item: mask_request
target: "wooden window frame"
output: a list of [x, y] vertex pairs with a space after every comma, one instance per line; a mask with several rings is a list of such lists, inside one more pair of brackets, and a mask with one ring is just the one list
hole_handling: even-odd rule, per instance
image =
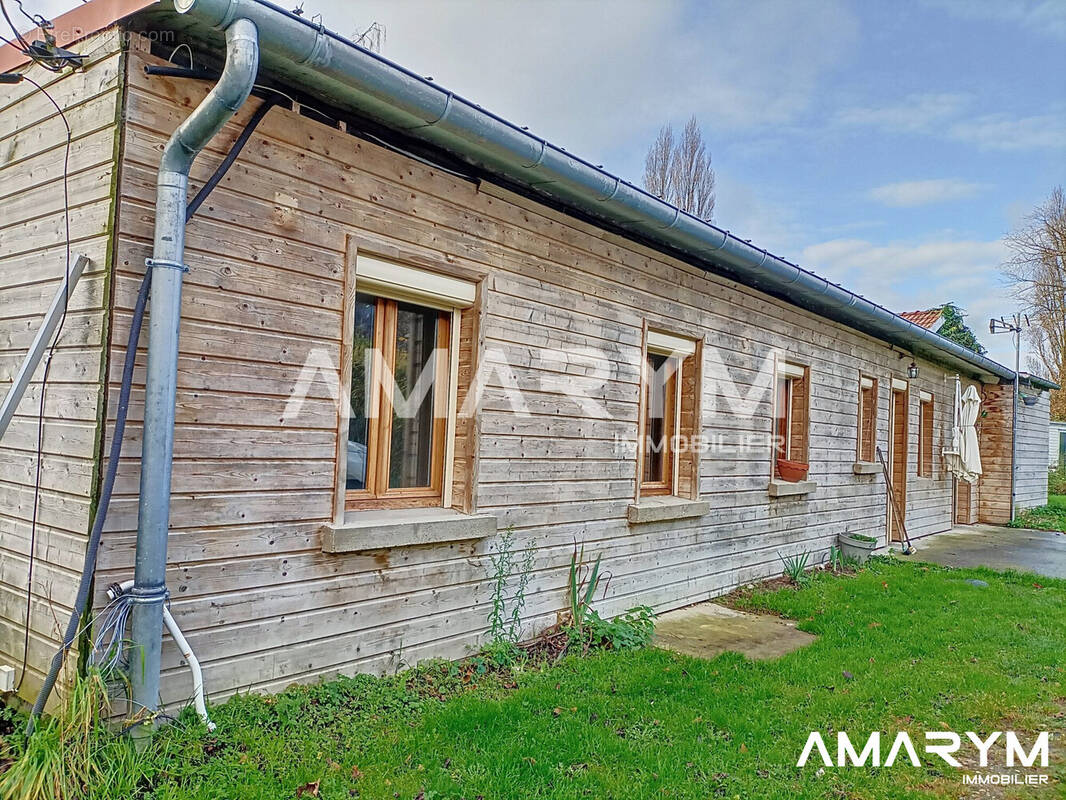
[[[902, 513], [900, 521], [906, 525], [910, 446], [910, 431], [911, 423], [910, 412], [911, 386], [910, 381], [897, 377], [892, 377], [889, 382], [889, 393], [888, 422], [889, 426], [887, 462], [890, 480]], [[896, 529], [894, 504], [890, 498], [886, 504], [886, 520], [887, 542], [902, 542], [902, 534], [896, 537]], [[899, 476], [896, 471], [897, 459], [903, 460]], [[901, 444], [897, 446], [897, 433]], [[897, 421], [903, 423], [897, 427]]]
[[642, 392], [643, 396], [642, 433], [640, 444], [640, 455], [641, 475], [640, 492], [641, 496], [668, 496], [673, 494], [677, 469], [677, 450], [671, 445], [676, 434], [677, 422], [680, 416], [677, 406], [680, 401], [680, 394], [677, 389], [683, 362], [679, 357], [663, 356], [668, 362], [673, 362], [677, 365], [664, 385], [663, 422], [663, 435], [664, 441], [661, 453], [663, 464], [662, 469], [663, 481], [645, 481], [643, 470], [646, 459], [648, 416], [651, 406], [650, 360], [652, 356], [663, 355], [649, 350], [645, 355], [643, 363]]
[[[403, 264], [360, 251], [354, 236], [347, 242], [340, 366], [340, 390], [337, 408], [337, 443], [335, 468], [334, 523], [343, 523], [347, 511], [400, 508], [447, 507], [452, 506], [458, 412], [460, 333], [463, 315], [476, 314], [477, 283], [473, 280], [438, 273], [435, 269]], [[369, 490], [347, 490], [346, 443], [348, 439], [349, 415], [348, 411], [351, 388], [356, 298], [358, 294], [367, 294], [386, 301], [403, 302], [437, 310], [446, 318], [447, 337], [441, 336], [445, 325], [438, 323], [436, 381], [446, 380], [446, 391], [438, 391], [439, 384], [434, 387], [433, 466], [431, 487], [391, 490], [386, 497], [372, 497]], [[387, 445], [379, 437], [373, 442], [367, 437], [367, 477], [369, 486], [371, 448]], [[384, 325], [381, 315], [375, 314], [375, 342], [380, 341], [379, 325]], [[379, 350], [394, 359], [394, 339], [390, 346]], [[371, 398], [371, 407], [380, 409], [383, 398]], [[388, 392], [392, 389], [372, 380], [371, 386]]]
[[934, 464], [933, 447], [935, 435], [935, 399], [933, 394], [920, 390], [919, 395], [918, 454], [916, 468], [916, 474], [920, 477], [933, 479]]
[[[693, 339], [651, 329], [645, 325], [641, 365], [641, 383], [640, 392], [637, 459], [637, 497], [677, 496], [681, 453], [672, 445], [679, 433], [679, 427], [682, 417], [682, 391], [685, 359], [700, 352], [698, 342]], [[644, 477], [646, 455], [648, 416], [651, 406], [650, 357], [654, 355], [660, 356], [676, 364], [665, 386], [663, 429], [665, 442], [662, 450], [663, 466], [663, 481], [647, 481]], [[698, 403], [692, 414], [698, 416]], [[698, 485], [698, 475], [692, 481]]]
[[346, 490], [345, 505], [347, 510], [403, 508], [443, 505], [446, 453], [449, 430], [454, 423], [448, 413], [449, 399], [454, 393], [451, 386], [452, 363], [455, 358], [451, 333], [454, 313], [437, 309], [437, 338], [435, 352], [430, 468], [430, 486], [390, 488], [388, 484], [390, 467], [393, 420], [394, 381], [382, 381], [378, 375], [383, 370], [385, 375], [395, 375], [396, 335], [399, 303], [407, 301], [373, 295], [376, 301], [374, 337], [375, 355], [372, 374], [368, 376], [372, 389], [369, 407], [365, 490]]
[[[875, 463], [877, 442], [877, 428], [879, 405], [879, 386], [878, 379], [860, 372], [858, 395], [858, 418], [856, 459], [858, 463]], [[864, 437], [866, 432], [865, 418], [867, 410], [871, 411], [869, 453], [866, 452]], [[864, 400], [864, 389], [869, 389], [872, 402], [868, 407]], [[864, 386], [868, 381], [871, 386]]]
[[[794, 381], [802, 381], [805, 387], [804, 419], [805, 429], [803, 433], [804, 449], [803, 460], [797, 463], [809, 463], [810, 451], [810, 405], [811, 397], [810, 366], [787, 360], [783, 360], [776, 363], [774, 372], [772, 433], [773, 437], [771, 473], [775, 480], [780, 477], [777, 465], [777, 459], [795, 460], [792, 456], [792, 450], [795, 420], [794, 415], [795, 406]], [[786, 395], [783, 402], [786, 411], [784, 415], [779, 414], [781, 402], [779, 390], [779, 382], [782, 378], [786, 379]], [[778, 436], [783, 438], [783, 447], [778, 447]]]

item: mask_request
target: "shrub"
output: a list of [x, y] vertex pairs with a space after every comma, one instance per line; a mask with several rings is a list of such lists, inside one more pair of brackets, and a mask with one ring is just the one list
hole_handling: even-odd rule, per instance
[[647, 645], [651, 640], [654, 633], [655, 613], [649, 606], [637, 606], [612, 620], [603, 620], [596, 611], [591, 610], [588, 615], [587, 624], [589, 641], [592, 646], [600, 646], [622, 651], [638, 649]]
[[1048, 472], [1048, 490], [1049, 494], [1058, 495], [1066, 495], [1066, 467], [1059, 467]]

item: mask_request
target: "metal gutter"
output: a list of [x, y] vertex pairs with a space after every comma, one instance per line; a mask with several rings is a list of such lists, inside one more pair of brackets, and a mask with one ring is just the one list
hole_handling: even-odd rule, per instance
[[[264, 69], [338, 108], [361, 114], [457, 156], [471, 164], [624, 231], [710, 271], [717, 272], [897, 346], [913, 354], [988, 382], [992, 380], [1014, 381], [1016, 372], [915, 324], [870, 301], [669, 204], [382, 57], [362, 49], [350, 41], [310, 21], [263, 0], [174, 0], [176, 10], [199, 25], [222, 30], [237, 16], [252, 20], [260, 32], [261, 58]], [[1059, 388], [1048, 380], [1032, 378], [1032, 385], [1042, 389]]]
[[134, 581], [131, 591], [131, 640], [139, 655], [131, 659], [130, 682], [135, 712], [146, 712], [150, 720], [158, 706], [161, 642], [166, 597], [166, 571], [182, 287], [185, 234], [189, 172], [197, 155], [245, 102], [258, 74], [258, 36], [254, 22], [233, 16], [225, 21], [227, 49], [225, 66], [219, 80], [206, 97], [176, 129], [164, 147], [158, 171], [153, 252], [147, 263], [152, 275], [148, 349]]

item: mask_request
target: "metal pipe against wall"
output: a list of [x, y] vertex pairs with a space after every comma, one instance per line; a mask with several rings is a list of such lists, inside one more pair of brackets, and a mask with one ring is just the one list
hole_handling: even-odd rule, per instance
[[1011, 455], [1011, 485], [1010, 508], [1010, 521], [1014, 522], [1016, 515], [1017, 456], [1018, 405], [1020, 386], [1020, 352], [1021, 314], [1015, 316], [1015, 330], [1014, 334], [1015, 354], [1015, 372], [1013, 384]]
[[174, 132], [164, 149], [158, 173], [153, 257], [146, 262], [153, 274], [146, 385], [137, 540], [131, 618], [131, 637], [136, 653], [132, 661], [130, 678], [134, 710], [151, 716], [158, 708], [161, 643], [166, 595], [165, 576], [169, 519], [182, 279], [186, 268], [183, 262], [189, 168], [199, 152], [244, 103], [254, 85], [259, 63], [258, 32], [253, 22], [238, 17], [226, 26], [227, 55], [221, 78], [205, 99]]
[[[163, 610], [163, 621], [167, 630], [171, 635], [188, 665], [192, 676], [194, 707], [209, 731], [215, 730], [217, 726], [210, 720], [206, 705], [202, 668], [192, 649], [169, 610], [164, 603]], [[114, 584], [109, 588], [107, 593], [109, 600], [114, 601], [123, 595], [130, 594], [134, 583], [131, 579], [118, 584]]]

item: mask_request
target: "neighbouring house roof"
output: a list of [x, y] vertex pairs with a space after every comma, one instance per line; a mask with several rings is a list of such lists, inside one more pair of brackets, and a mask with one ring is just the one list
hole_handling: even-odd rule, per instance
[[[82, 2], [70, 10], [52, 20], [54, 27], [50, 32], [55, 38], [57, 47], [70, 49], [71, 45], [93, 34], [138, 11], [155, 4], [159, 0], [92, 0], [88, 2]], [[10, 44], [5, 44], [0, 49], [0, 72], [9, 71], [27, 62], [27, 58], [16, 48]], [[23, 32], [24, 37], [31, 42], [45, 39], [45, 33], [39, 27]]]
[[[141, 11], [133, 24], [180, 34], [221, 54], [224, 46], [221, 32], [235, 16], [245, 16], [256, 24], [260, 34], [261, 70], [333, 108], [366, 119], [404, 138], [455, 157], [486, 177], [705, 270], [726, 277], [858, 330], [923, 358], [987, 382], [1015, 380], [1015, 373], [1005, 366], [969, 350], [845, 288], [672, 205], [422, 77], [301, 16], [262, 0], [164, 0]], [[138, 0], [92, 0], [83, 6], [100, 8], [101, 28], [129, 14]], [[10, 48], [0, 48], [0, 68], [12, 66]], [[1036, 388], [1059, 388], [1048, 380], [1030, 378]]]
[[899, 316], [913, 323], [929, 330], [935, 330], [942, 318], [943, 312], [942, 308], [931, 309], [918, 311], [900, 312]]

